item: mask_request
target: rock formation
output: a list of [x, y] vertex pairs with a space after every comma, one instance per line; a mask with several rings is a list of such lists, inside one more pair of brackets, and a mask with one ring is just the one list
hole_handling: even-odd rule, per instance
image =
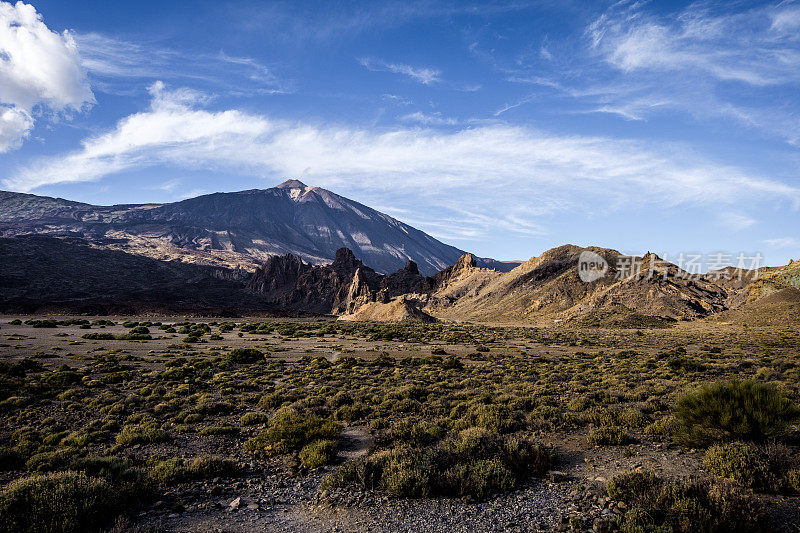
[[430, 291], [434, 285], [432, 279], [421, 275], [416, 264], [411, 260], [401, 269], [390, 275], [379, 274], [356, 258], [351, 250], [344, 248], [337, 250], [333, 263], [329, 265], [310, 265], [293, 255], [270, 258], [252, 275], [247, 288], [260, 294], [276, 305], [286, 308], [328, 314], [351, 313], [363, 305], [373, 302], [387, 303], [393, 297], [409, 293]]

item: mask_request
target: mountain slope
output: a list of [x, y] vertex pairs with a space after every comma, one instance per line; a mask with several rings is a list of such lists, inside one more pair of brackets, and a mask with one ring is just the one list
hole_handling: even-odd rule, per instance
[[[569, 320], [597, 311], [624, 312], [675, 320], [701, 317], [725, 309], [727, 294], [723, 288], [705, 279], [686, 279], [686, 274], [674, 265], [663, 262], [651, 253], [641, 258], [645, 275], [651, 263], [656, 265], [652, 278], [619, 276], [617, 266], [621, 254], [614, 250], [594, 247], [584, 248], [566, 245], [548, 251], [527, 261], [508, 273], [504, 273], [478, 268], [474, 259], [469, 256], [462, 257], [454, 267], [437, 276], [442, 283], [429, 295], [425, 311], [437, 317], [446, 318], [492, 321], [534, 321], [541, 319]], [[603, 258], [609, 266], [606, 275], [590, 282], [580, 280], [578, 267], [579, 259], [584, 252], [590, 252]]]
[[132, 313], [148, 311], [201, 312], [214, 314], [267, 313], [277, 309], [259, 295], [245, 289], [244, 278], [246, 273], [178, 262], [161, 261], [111, 250], [98, 249], [81, 239], [29, 235], [0, 239], [0, 312], [21, 312], [30, 313], [51, 311], [100, 314], [112, 313]]
[[759, 270], [758, 276], [749, 283], [746, 288], [746, 296], [747, 302], [752, 302], [788, 288], [800, 289], [800, 260], [790, 261], [787, 265], [775, 267], [765, 267]]
[[[343, 247], [353, 250], [356, 256], [378, 272], [393, 272], [410, 260], [415, 261], [422, 273], [430, 275], [454, 263], [464, 252], [437, 240], [423, 232], [364, 205], [317, 187], [309, 187], [296, 180], [289, 180], [274, 188], [227, 193], [215, 193], [168, 204], [97, 206], [25, 194], [0, 192], [0, 234], [8, 236], [34, 233], [83, 237], [101, 246], [160, 259], [174, 259], [206, 265], [256, 267], [269, 257], [291, 253], [313, 264], [329, 263], [337, 250]], [[491, 267], [507, 270], [516, 264], [493, 261]]]
[[738, 324], [752, 326], [784, 326], [788, 327], [800, 325], [800, 289], [793, 287], [784, 287], [759, 298], [750, 300], [740, 307], [726, 311], [714, 317], [714, 320], [722, 322], [732, 322]]

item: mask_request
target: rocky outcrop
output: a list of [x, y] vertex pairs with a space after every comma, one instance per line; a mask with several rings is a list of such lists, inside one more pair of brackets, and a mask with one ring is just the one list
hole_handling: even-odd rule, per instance
[[389, 275], [379, 274], [356, 258], [351, 250], [344, 248], [337, 250], [333, 263], [329, 265], [310, 265], [293, 255], [270, 258], [253, 275], [248, 284], [249, 289], [264, 296], [270, 301], [285, 308], [327, 314], [351, 313], [362, 306], [372, 302], [387, 303], [393, 297], [409, 293], [430, 291], [433, 286], [433, 280], [420, 274], [416, 264], [410, 260], [401, 270]]
[[[369, 288], [368, 279], [378, 276], [372, 270], [365, 267], [354, 256], [350, 250], [341, 249], [336, 252], [334, 261], [330, 265], [314, 266], [306, 263], [298, 257], [291, 254], [269, 258], [253, 275], [248, 284], [248, 289], [264, 296], [270, 301], [284, 308], [325, 314], [340, 312], [341, 308], [347, 306], [354, 281]], [[355, 289], [356, 294], [363, 293], [363, 289]]]
[[355, 312], [339, 316], [338, 320], [349, 321], [403, 322], [436, 322], [435, 318], [421, 310], [414, 302], [409, 300], [404, 297], [399, 297], [387, 303], [371, 302], [359, 307]]
[[293, 290], [300, 277], [311, 270], [311, 265], [306, 264], [298, 257], [292, 254], [288, 254], [284, 256], [275, 256], [268, 259], [261, 268], [256, 271], [249, 281], [248, 288], [255, 292], [274, 295]]
[[417, 264], [412, 261], [408, 261], [403, 268], [393, 273], [383, 277], [380, 282], [380, 289], [392, 296], [403, 294], [416, 293], [425, 293], [429, 292], [435, 288], [435, 278], [423, 276], [419, 271]]
[[454, 265], [448, 267], [438, 273], [434, 277], [434, 285], [437, 290], [445, 287], [453, 280], [463, 275], [467, 275], [475, 269], [477, 268], [477, 262], [475, 258], [472, 254], [468, 253], [461, 256]]
[[337, 313], [351, 313], [361, 306], [376, 301], [377, 295], [375, 290], [367, 280], [366, 276], [363, 268], [357, 268], [353, 275], [352, 280], [343, 299], [333, 303], [333, 310]]

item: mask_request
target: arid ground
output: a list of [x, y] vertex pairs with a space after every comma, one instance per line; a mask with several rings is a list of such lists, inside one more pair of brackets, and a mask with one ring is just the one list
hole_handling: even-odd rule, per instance
[[[637, 329], [498, 327], [473, 324], [374, 324], [321, 319], [292, 322], [174, 317], [3, 316], [0, 324], [0, 481], [5, 487], [2, 511], [14, 510], [11, 493], [28, 483], [66, 476], [91, 494], [98, 506], [86, 508], [86, 528], [142, 531], [537, 531], [566, 530], [684, 531], [689, 523], [713, 532], [730, 528], [796, 531], [800, 528], [800, 450], [796, 420], [759, 423], [763, 434], [750, 434], [711, 424], [704, 433], [680, 425], [690, 419], [677, 409], [681, 399], [705, 384], [746, 384], [777, 395], [796, 407], [800, 384], [800, 329], [796, 326], [760, 328], [710, 321], [679, 322], [671, 328]], [[13, 518], [6, 517], [2, 526], [13, 531]]]

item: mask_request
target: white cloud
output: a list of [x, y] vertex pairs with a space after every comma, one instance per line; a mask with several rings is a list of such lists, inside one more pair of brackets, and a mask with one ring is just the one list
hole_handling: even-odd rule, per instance
[[146, 187], [146, 189], [163, 191], [169, 193], [173, 192], [179, 188], [182, 184], [182, 180], [178, 178], [174, 178], [176, 179], [171, 179], [153, 186]]
[[231, 92], [241, 92], [271, 94], [291, 92], [291, 83], [278, 77], [271, 68], [249, 57], [232, 56], [224, 52], [210, 53], [199, 51], [180, 51], [155, 45], [147, 42], [133, 43], [97, 33], [75, 34], [83, 66], [91, 75], [100, 89], [112, 92], [124, 92], [129, 90], [130, 79], [162, 79], [208, 83]]
[[778, 238], [773, 238], [764, 240], [763, 242], [772, 247], [781, 248], [785, 248], [800, 247], [800, 240], [794, 237], [782, 237]]
[[34, 109], [45, 109], [56, 113], [72, 110], [79, 110], [94, 103], [94, 97], [81, 65], [76, 45], [70, 33], [57, 34], [48, 28], [33, 6], [19, 2], [15, 4], [0, 1], [0, 103], [3, 107], [0, 117], [0, 153], [18, 147], [34, 126]]
[[431, 114], [421, 113], [420, 111], [412, 113], [400, 117], [400, 120], [406, 122], [412, 122], [427, 125], [455, 125], [459, 124], [458, 119], [442, 116], [442, 114], [438, 112]]
[[745, 229], [756, 224], [758, 221], [743, 213], [730, 211], [726, 212], [718, 213], [718, 220], [720, 224], [727, 228], [737, 230]]
[[641, 10], [642, 4], [637, 2], [632, 4], [618, 3], [591, 25], [588, 30], [594, 45], [609, 63], [624, 71], [644, 70], [677, 71], [695, 70], [718, 80], [734, 80], [757, 86], [800, 82], [800, 41], [796, 34], [784, 33], [786, 29], [798, 21], [796, 8], [786, 9], [767, 7], [754, 8], [744, 12], [711, 12], [702, 4], [694, 4], [675, 16], [662, 19], [648, 16]]
[[750, 174], [736, 168], [697, 158], [685, 147], [597, 137], [555, 135], [524, 127], [501, 124], [481, 124], [455, 131], [415, 127], [373, 131], [338, 125], [320, 125], [278, 120], [233, 109], [212, 111], [198, 106], [207, 100], [188, 90], [168, 90], [160, 82], [151, 86], [151, 108], [124, 118], [109, 132], [84, 140], [82, 150], [36, 161], [4, 181], [5, 187], [26, 192], [47, 184], [96, 180], [121, 171], [157, 166], [193, 169], [218, 169], [269, 178], [300, 177], [309, 184], [360, 191], [361, 198], [391, 190], [394, 198], [414, 198], [415, 204], [437, 214], [436, 220], [467, 223], [485, 228], [502, 227], [520, 234], [541, 233], [540, 216], [569, 209], [592, 210], [617, 210], [631, 206], [717, 205], [723, 207], [760, 200], [800, 202], [800, 189]]
[[366, 68], [371, 71], [385, 71], [408, 76], [416, 81], [425, 85], [430, 85], [441, 81], [441, 71], [434, 69], [413, 67], [407, 64], [395, 63], [390, 63], [379, 60], [367, 58], [361, 58], [357, 60]]
[[493, 113], [493, 117], [498, 117], [503, 114], [510, 110], [517, 108], [525, 104], [530, 102], [535, 99], [535, 95], [529, 95], [524, 97], [513, 103], [508, 103], [503, 105], [503, 106]]
[[[771, 29], [780, 33], [797, 31], [800, 27], [800, 6], [796, 5], [784, 5], [772, 11], [771, 16], [772, 20]], [[793, 37], [797, 38], [796, 32]]]
[[383, 94], [382, 99], [385, 101], [393, 103], [399, 105], [409, 105], [414, 102], [410, 99], [399, 95], [389, 94]]
[[27, 137], [34, 124], [33, 118], [23, 109], [16, 107], [4, 108], [0, 106], [0, 153], [17, 148], [22, 144], [23, 139]]
[[750, 7], [740, 3], [693, 3], [678, 12], [655, 15], [650, 2], [619, 1], [586, 28], [589, 53], [569, 56], [569, 62], [540, 62], [533, 67], [514, 65], [503, 70], [508, 80], [538, 86], [535, 93], [499, 109], [499, 114], [547, 94], [545, 88], [554, 90], [557, 98], [570, 98], [559, 102], [567, 113], [595, 113], [614, 114], [626, 120], [644, 121], [660, 114], [683, 112], [699, 121], [720, 120], [730, 121], [800, 147], [800, 105], [794, 96], [800, 85], [800, 34], [793, 25], [800, 24], [800, 8], [794, 3]]

